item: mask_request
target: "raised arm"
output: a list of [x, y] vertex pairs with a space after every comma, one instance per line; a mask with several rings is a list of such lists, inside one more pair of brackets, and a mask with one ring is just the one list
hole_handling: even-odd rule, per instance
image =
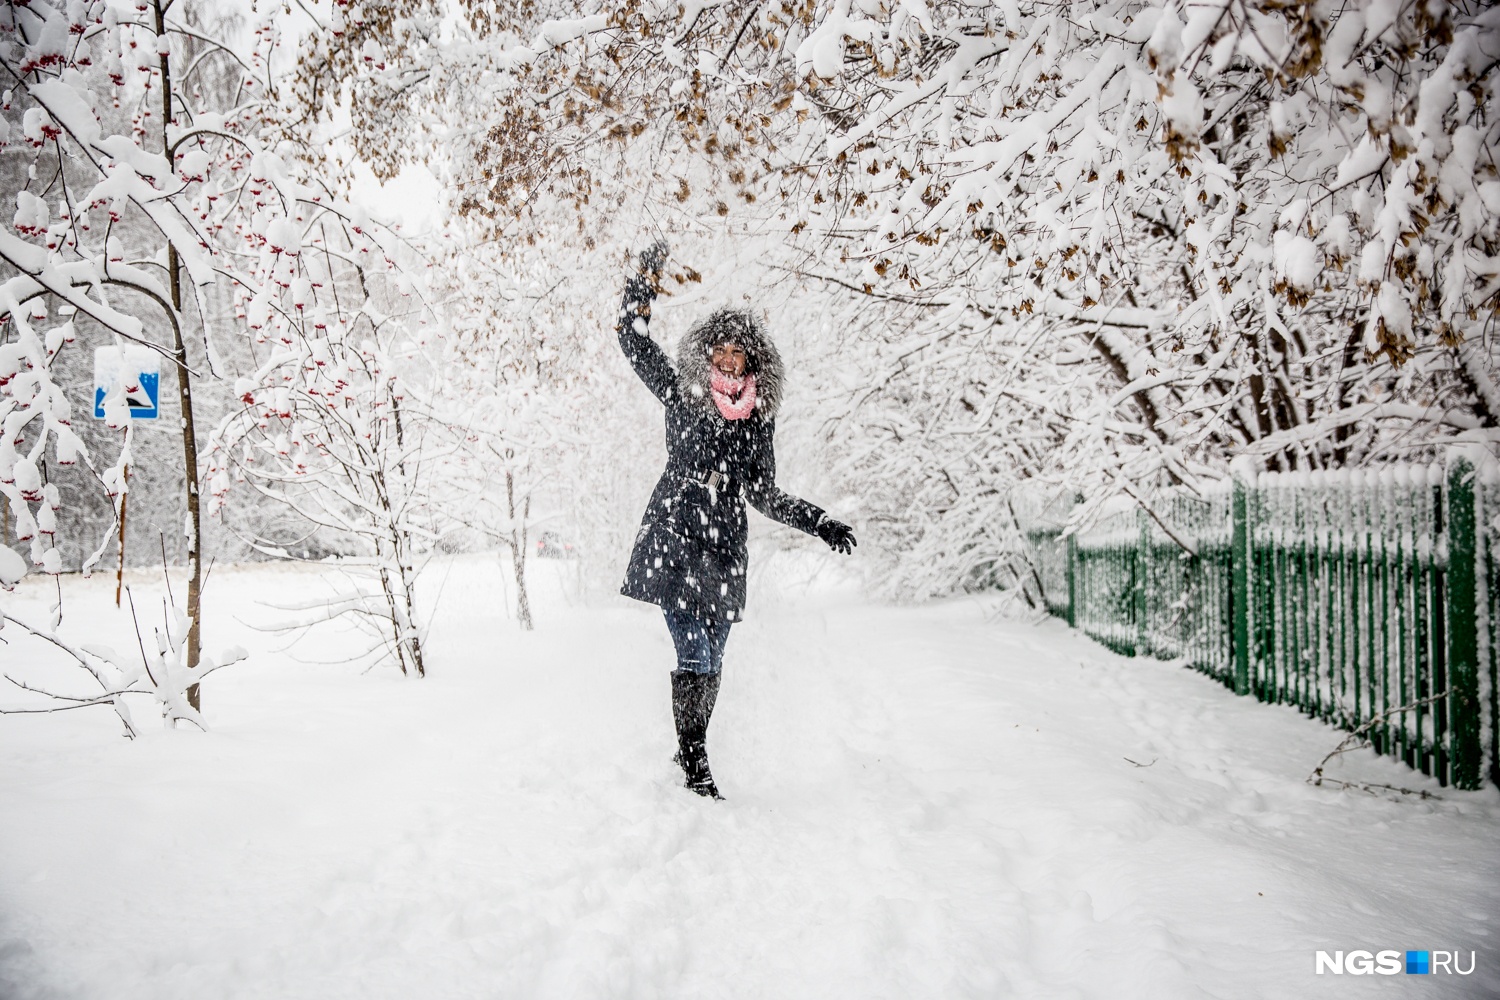
[[649, 336], [649, 324], [652, 303], [656, 296], [656, 280], [664, 266], [667, 254], [666, 245], [659, 243], [641, 253], [639, 272], [627, 281], [619, 316], [617, 335], [622, 350], [639, 377], [660, 401], [667, 405], [675, 398], [677, 391], [676, 376], [664, 352]]

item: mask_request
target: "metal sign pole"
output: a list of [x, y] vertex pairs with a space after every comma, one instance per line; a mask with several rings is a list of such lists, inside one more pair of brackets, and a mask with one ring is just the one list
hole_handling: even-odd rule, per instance
[[128, 497], [128, 482], [130, 469], [127, 463], [123, 468], [123, 482], [120, 500], [118, 522], [119, 522], [116, 603], [117, 608], [121, 608], [121, 596], [123, 576], [123, 570], [125, 563], [126, 513]]
[[[96, 348], [95, 356], [94, 416], [125, 429], [127, 452], [131, 442], [130, 430], [135, 421], [156, 419], [159, 415], [159, 357], [155, 351], [138, 345], [115, 345]], [[128, 461], [123, 467], [118, 512], [118, 538], [116, 607], [122, 607], [123, 573], [125, 562], [126, 520], [130, 468]]]

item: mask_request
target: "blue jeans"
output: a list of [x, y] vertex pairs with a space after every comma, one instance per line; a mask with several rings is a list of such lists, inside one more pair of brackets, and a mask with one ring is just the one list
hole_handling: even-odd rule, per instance
[[723, 652], [732, 623], [725, 621], [702, 621], [686, 611], [664, 609], [665, 620], [677, 654], [677, 670], [702, 674], [718, 674], [721, 669]]

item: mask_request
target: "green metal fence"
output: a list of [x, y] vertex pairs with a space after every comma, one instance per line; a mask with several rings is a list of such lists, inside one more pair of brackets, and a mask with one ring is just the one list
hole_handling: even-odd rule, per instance
[[1050, 611], [1118, 652], [1178, 660], [1262, 701], [1288, 704], [1346, 730], [1364, 726], [1374, 747], [1447, 784], [1476, 789], [1485, 776], [1500, 785], [1500, 711], [1495, 684], [1500, 647], [1500, 476], [1489, 457], [1463, 454], [1442, 466], [1388, 467], [1371, 471], [1259, 474], [1240, 467], [1231, 481], [1204, 494], [1173, 493], [1150, 504], [1102, 512], [1083, 530], [1064, 530], [1067, 510], [1031, 517], [1026, 534]]

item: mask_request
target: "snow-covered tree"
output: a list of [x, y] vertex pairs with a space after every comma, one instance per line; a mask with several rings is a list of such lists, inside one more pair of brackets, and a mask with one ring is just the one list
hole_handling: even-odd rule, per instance
[[[82, 457], [69, 410], [49, 372], [59, 353], [86, 321], [108, 338], [154, 347], [176, 372], [187, 488], [189, 557], [187, 664], [198, 663], [202, 528], [199, 521], [197, 440], [192, 400], [194, 376], [185, 339], [210, 290], [233, 289], [250, 317], [303, 316], [314, 279], [306, 263], [330, 226], [350, 226], [353, 250], [383, 270], [389, 256], [328, 185], [295, 169], [301, 162], [293, 131], [271, 127], [284, 123], [273, 65], [282, 25], [280, 8], [250, 8], [243, 20], [219, 21], [210, 10], [168, 0], [123, 7], [98, 0], [37, 0], [0, 9], [0, 64], [3, 68], [6, 154], [28, 157], [25, 186], [14, 194], [16, 214], [0, 228], [0, 261], [9, 269], [0, 288], [0, 316], [6, 318], [3, 413], [7, 445], [0, 457], [0, 480], [20, 535], [36, 521], [33, 562], [51, 572], [62, 568], [49, 539], [57, 500], [34, 472], [49, 445], [61, 464]], [[120, 493], [127, 453], [99, 472], [109, 490]], [[61, 321], [45, 329], [49, 314]]]
[[[207, 482], [217, 512], [237, 481], [293, 515], [310, 531], [321, 530], [340, 542], [340, 565], [353, 572], [353, 587], [314, 609], [321, 620], [352, 618], [375, 636], [370, 652], [386, 650], [403, 672], [425, 677], [424, 634], [416, 609], [415, 586], [422, 558], [439, 532], [428, 502], [427, 470], [444, 462], [445, 429], [434, 424], [424, 399], [414, 398], [401, 369], [406, 361], [422, 372], [428, 369], [412, 331], [424, 324], [423, 308], [392, 289], [382, 295], [363, 258], [372, 251], [350, 224], [320, 227], [317, 244], [301, 249], [291, 311], [281, 312], [253, 299], [245, 304], [247, 322], [263, 352], [258, 369], [235, 381], [240, 405], [225, 416], [212, 435]], [[250, 538], [250, 543], [269, 555], [285, 558], [295, 554], [268, 538]]]
[[[941, 549], [949, 585], [989, 573], [972, 554], [1012, 544], [978, 539], [1005, 522], [1012, 487], [1029, 479], [1086, 491], [1095, 503], [1127, 490], [1144, 503], [1159, 486], [1195, 488], [1242, 452], [1277, 468], [1319, 468], [1421, 456], [1456, 438], [1495, 439], [1493, 323], [1500, 192], [1493, 122], [1500, 23], [1484, 3], [1360, 0], [1337, 6], [1249, 0], [1080, 0], [1074, 3], [820, 0], [803, 3], [460, 5], [438, 31], [437, 8], [409, 1], [368, 6], [343, 35], [312, 38], [298, 95], [325, 110], [343, 97], [312, 85], [329, 67], [347, 75], [356, 142], [390, 174], [411, 158], [443, 161], [457, 207], [519, 253], [536, 244], [586, 257], [613, 230], [712, 225], [762, 240], [764, 264], [801, 277], [807, 312], [833, 316], [819, 396], [829, 401], [826, 427], [850, 457], [831, 471], [850, 491], [873, 497], [896, 547], [927, 568]], [[438, 144], [390, 140], [428, 132], [443, 136]]]

